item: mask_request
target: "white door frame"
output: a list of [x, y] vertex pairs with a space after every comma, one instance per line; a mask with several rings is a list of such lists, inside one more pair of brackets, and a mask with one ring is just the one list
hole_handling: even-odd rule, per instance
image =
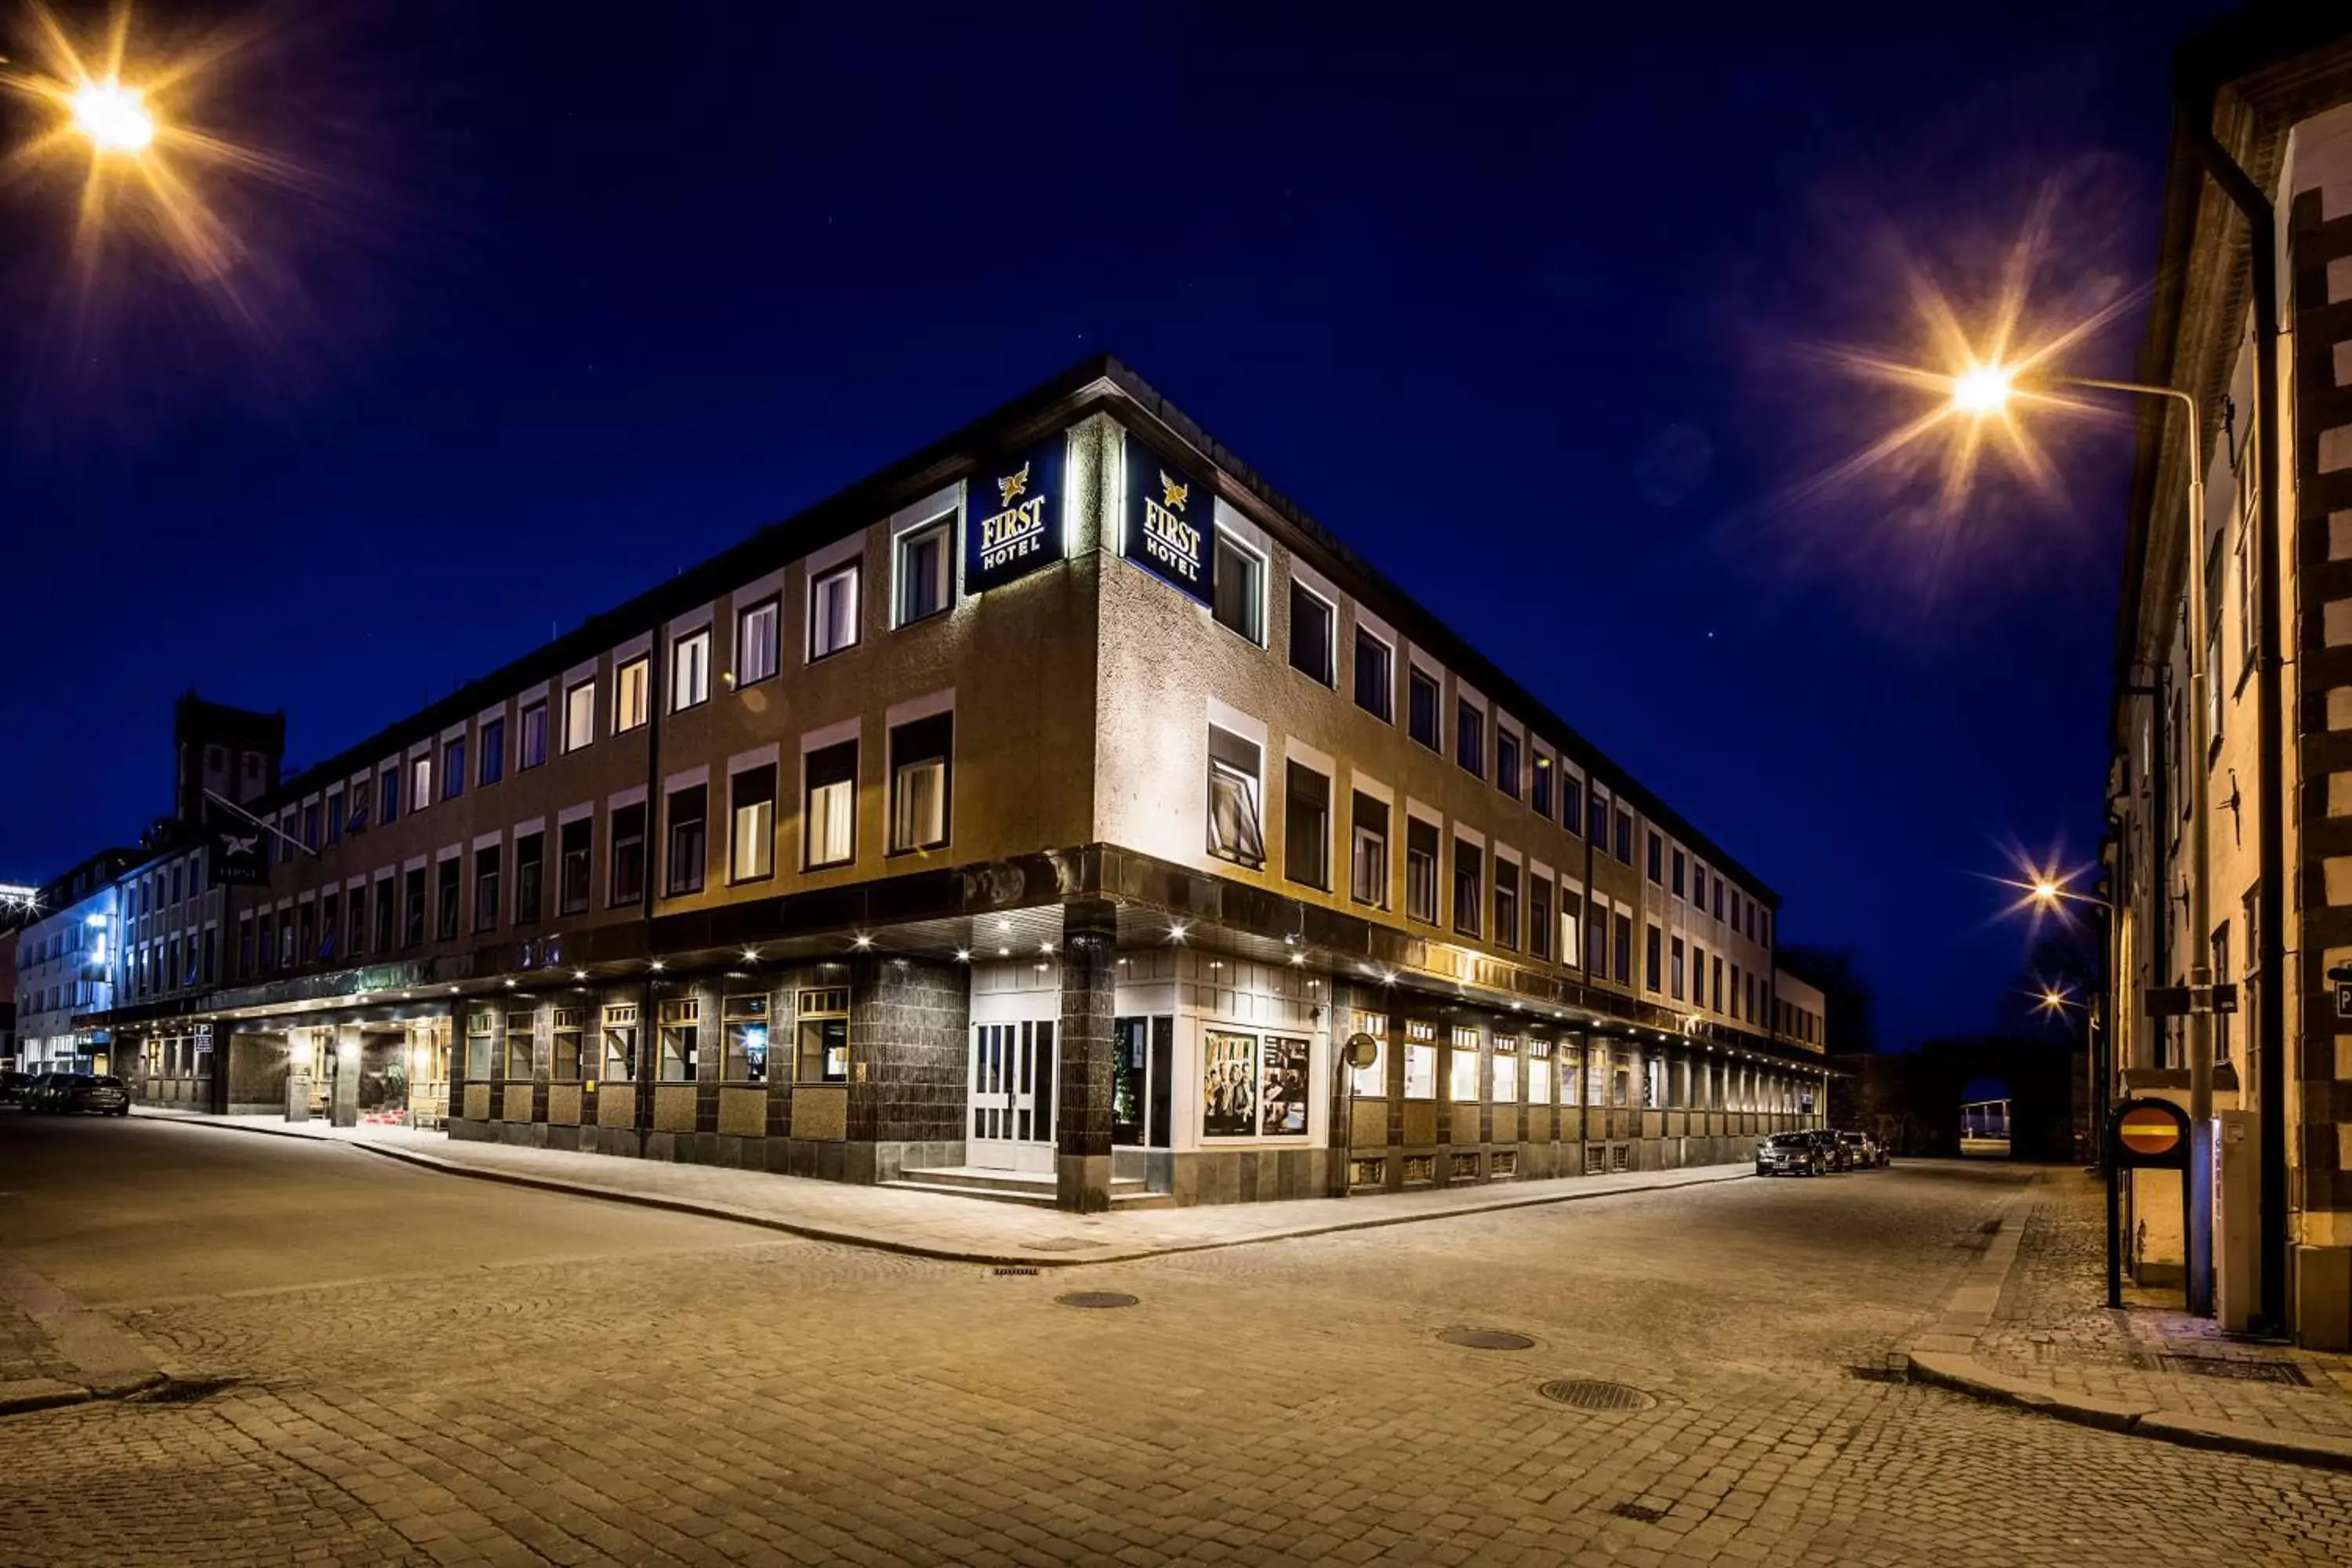
[[1057, 1038], [1056, 1019], [1030, 1019], [971, 1025], [968, 1073], [967, 1163], [980, 1167], [1043, 1173], [1055, 1171], [1054, 1119]]

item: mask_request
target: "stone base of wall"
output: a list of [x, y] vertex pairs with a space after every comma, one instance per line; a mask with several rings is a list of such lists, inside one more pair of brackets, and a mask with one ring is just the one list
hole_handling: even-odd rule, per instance
[[1314, 1148], [1297, 1149], [1235, 1149], [1175, 1152], [1168, 1156], [1172, 1173], [1169, 1190], [1179, 1205], [1257, 1202], [1327, 1196], [1327, 1150]]

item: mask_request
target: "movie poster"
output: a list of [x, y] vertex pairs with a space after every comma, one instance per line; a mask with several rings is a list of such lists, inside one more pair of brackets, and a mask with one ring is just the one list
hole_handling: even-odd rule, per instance
[[1262, 1085], [1259, 1099], [1262, 1136], [1298, 1136], [1307, 1133], [1309, 1077], [1309, 1045], [1306, 1039], [1268, 1036], [1265, 1041]]
[[1202, 1136], [1212, 1138], [1249, 1137], [1256, 1131], [1255, 1105], [1257, 1085], [1257, 1037], [1252, 1034], [1213, 1030], [1205, 1031], [1203, 1041]]

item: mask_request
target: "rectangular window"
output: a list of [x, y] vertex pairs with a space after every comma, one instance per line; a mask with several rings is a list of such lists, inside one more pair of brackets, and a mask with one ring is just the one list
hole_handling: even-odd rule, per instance
[[1552, 812], [1554, 767], [1549, 756], [1538, 753], [1535, 756], [1530, 776], [1529, 805], [1531, 810], [1549, 820]]
[[425, 939], [427, 884], [425, 871], [420, 867], [404, 874], [404, 921], [403, 945], [409, 947], [420, 946]]
[[1614, 856], [1622, 863], [1629, 866], [1633, 865], [1633, 819], [1630, 812], [1619, 805], [1614, 810]]
[[582, 1076], [585, 1010], [576, 1007], [555, 1007], [551, 1013], [551, 1077], [553, 1081], [568, 1083], [579, 1081]]
[[436, 866], [436, 916], [435, 926], [436, 939], [444, 942], [454, 941], [459, 933], [462, 905], [462, 879], [464, 868], [460, 857], [453, 855], [439, 861]]
[[1645, 931], [1644, 987], [1652, 993], [1662, 992], [1664, 984], [1663, 933], [1656, 924], [1647, 924]]
[[1353, 792], [1351, 805], [1351, 895], [1358, 902], [1383, 909], [1388, 907], [1390, 869], [1389, 848], [1390, 806], [1361, 792]]
[[1654, 885], [1664, 885], [1664, 843], [1662, 836], [1654, 830], [1647, 834], [1646, 864], [1645, 869], [1648, 880]]
[[[1612, 913], [1609, 921], [1612, 935], [1611, 973], [1616, 984], [1631, 987], [1632, 983], [1632, 924], [1630, 917], [1622, 913]], [[1596, 913], [1593, 918], [1597, 923], [1601, 917]]]
[[1349, 1033], [1367, 1035], [1374, 1043], [1374, 1058], [1368, 1066], [1350, 1069], [1352, 1093], [1360, 1098], [1381, 1098], [1387, 1094], [1387, 1016], [1381, 1013], [1352, 1013]]
[[496, 931], [499, 922], [502, 851], [499, 846], [489, 846], [476, 850], [474, 856], [474, 888], [475, 891], [473, 930], [478, 932]]
[[723, 1044], [723, 1080], [730, 1082], [761, 1083], [766, 1081], [770, 1027], [770, 997], [765, 994], [727, 995], [722, 1004]]
[[1326, 890], [1329, 889], [1330, 781], [1322, 774], [1293, 759], [1286, 763], [1286, 877], [1294, 882]]
[[1671, 877], [1670, 887], [1673, 896], [1679, 898], [1685, 896], [1686, 862], [1684, 851], [1678, 847], [1673, 850], [1671, 859]]
[[515, 847], [515, 887], [513, 921], [519, 926], [535, 922], [541, 917], [543, 893], [544, 834], [540, 831], [517, 837]]
[[373, 947], [378, 953], [390, 953], [397, 944], [395, 922], [395, 884], [392, 877], [378, 879], [373, 885]]
[[1725, 1007], [1724, 977], [1724, 963], [1719, 953], [1706, 961], [1707, 964], [1707, 984], [1712, 1007], [1717, 1012], [1723, 1011]]
[[1486, 777], [1486, 716], [1484, 710], [1469, 701], [1457, 698], [1456, 715], [1455, 760], [1460, 766], [1482, 778]]
[[645, 894], [646, 807], [642, 802], [615, 809], [611, 815], [610, 886], [607, 902], [615, 908], [641, 902]]
[[1264, 562], [1261, 557], [1221, 530], [1216, 532], [1214, 550], [1213, 615], [1217, 621], [1255, 644], [1264, 646], [1263, 603]]
[[1255, 742], [1212, 725], [1208, 738], [1208, 853], [1254, 868], [1264, 866], [1265, 857], [1260, 805], [1260, 750]]
[[1683, 937], [1675, 936], [1671, 941], [1670, 950], [1669, 996], [1677, 1001], [1684, 999], [1685, 984], [1685, 945]]
[[[320, 810], [318, 803], [311, 803], [301, 807], [300, 821], [301, 843], [306, 849], [315, 851], [319, 847], [320, 833]], [[175, 893], [171, 901], [177, 902], [177, 897]]]
[[[2211, 979], [2218, 985], [2231, 982], [2231, 923], [2225, 920], [2210, 935]], [[2213, 1016], [2212, 1039], [2215, 1061], [2231, 1061], [2231, 1015], [2217, 1012]], [[2218, 681], [2218, 671], [2209, 666], [2209, 679]]]
[[467, 1015], [466, 1034], [465, 1068], [467, 1080], [483, 1081], [489, 1079], [497, 1047], [496, 1016], [487, 1010]]
[[432, 798], [432, 760], [428, 754], [415, 757], [410, 762], [410, 810], [422, 810]]
[[802, 1081], [846, 1082], [850, 1076], [847, 1008], [849, 993], [845, 986], [800, 991], [796, 1007], [798, 1076]]
[[365, 954], [369, 947], [369, 925], [366, 892], [364, 889], [353, 889], [347, 894], [344, 927], [347, 951], [355, 959]]
[[860, 567], [855, 562], [837, 567], [811, 582], [808, 658], [813, 662], [855, 646], [857, 640]]
[[1359, 707], [1384, 722], [1393, 722], [1393, 651], [1390, 645], [1360, 626], [1356, 634], [1354, 681], [1355, 701]]
[[1713, 917], [1719, 921], [1724, 918], [1725, 909], [1724, 884], [1719, 875], [1711, 875], [1710, 879], [1712, 889], [1712, 908]]
[[673, 641], [670, 694], [671, 711], [676, 712], [698, 706], [708, 700], [711, 641], [711, 631], [706, 626]]
[[1502, 793], [1515, 800], [1522, 795], [1521, 743], [1518, 735], [1508, 728], [1497, 725], [1496, 734], [1496, 766], [1495, 782]]
[[803, 816], [804, 864], [809, 869], [848, 864], [855, 859], [855, 815], [857, 744], [853, 740], [809, 752], [804, 760], [805, 790]]
[[249, 915], [240, 916], [238, 926], [237, 972], [240, 978], [250, 978], [257, 973], [257, 956], [252, 919]]
[[664, 1001], [659, 1004], [660, 1078], [666, 1081], [692, 1081], [697, 1078], [700, 1006], [698, 998], [688, 997]]
[[778, 767], [772, 763], [733, 774], [730, 782], [730, 880], [736, 882], [761, 879], [772, 876], [774, 868], [775, 814]]
[[650, 657], [641, 656], [619, 667], [615, 671], [614, 731], [619, 734], [647, 723], [650, 716]]
[[780, 601], [771, 597], [742, 610], [738, 616], [736, 650], [735, 687], [739, 689], [773, 677], [779, 668], [780, 637]]
[[950, 793], [953, 729], [952, 713], [940, 713], [900, 726], [890, 732], [890, 851], [894, 854], [945, 847], [950, 837]]
[[571, 916], [588, 912], [592, 900], [593, 818], [583, 817], [561, 826], [559, 842], [559, 915]]
[[1457, 837], [1454, 848], [1454, 888], [1453, 927], [1457, 933], [1475, 937], [1481, 934], [1484, 889], [1484, 853], [1482, 847]]
[[[1584, 904], [1580, 894], [1563, 884], [1559, 891], [1560, 959], [1563, 963], [1572, 965], [1583, 962], [1594, 978], [1604, 978], [1606, 970], [1605, 920], [1596, 919], [1588, 925], [1584, 919]], [[1581, 933], [1588, 933], [1593, 941], [1593, 952], [1585, 953]]]
[[1563, 770], [1559, 785], [1561, 798], [1561, 822], [1571, 835], [1582, 836], [1585, 828], [1583, 815], [1583, 787], [1581, 782]]
[[607, 1004], [604, 1010], [602, 1034], [602, 1079], [607, 1082], [634, 1082], [637, 1062], [639, 1009], [635, 1004]]
[[442, 750], [442, 799], [454, 799], [462, 795], [466, 785], [467, 739], [461, 735], [445, 741]]
[[1549, 879], [1531, 874], [1528, 880], [1528, 948], [1531, 956], [1549, 961], [1552, 953], [1551, 884]]
[[1404, 1053], [1403, 1096], [1406, 1100], [1431, 1100], [1436, 1097], [1436, 1049], [1433, 1026], [1409, 1019], [1406, 1024], [1406, 1042]]
[[902, 626], [929, 618], [949, 608], [952, 588], [950, 539], [951, 515], [899, 536], [896, 543], [897, 624]]
[[1406, 868], [1407, 871], [1407, 913], [1410, 919], [1433, 925], [1439, 921], [1439, 834], [1436, 826], [1409, 816], [1407, 826]]
[[342, 790], [337, 789], [328, 793], [325, 798], [325, 818], [324, 822], [325, 842], [330, 846], [340, 843], [343, 836], [346, 814], [344, 810], [344, 797]]
[[1457, 1026], [1453, 1029], [1449, 1042], [1447, 1099], [1454, 1104], [1475, 1104], [1480, 1099], [1480, 1050], [1478, 1032], [1475, 1028]]
[[1437, 680], [1415, 668], [1409, 674], [1408, 729], [1411, 739], [1433, 752], [1442, 752], [1443, 745], [1440, 734], [1441, 695]]
[[1727, 1011], [1734, 1019], [1743, 1018], [1742, 1005], [1742, 977], [1739, 966], [1735, 963], [1729, 968], [1729, 1003]]
[[505, 1020], [505, 1058], [503, 1078], [509, 1082], [528, 1082], [532, 1079], [536, 1025], [535, 1014], [525, 1009], [508, 1012]]
[[1519, 1101], [1518, 1073], [1518, 1043], [1515, 1036], [1496, 1035], [1492, 1058], [1492, 1100], [1498, 1105], [1517, 1105]]
[[548, 706], [543, 700], [534, 702], [523, 708], [520, 716], [518, 766], [519, 771], [541, 765], [546, 762], [548, 743]]
[[698, 784], [669, 793], [665, 805], [667, 826], [665, 892], [672, 898], [701, 892], [706, 879], [708, 794], [707, 786]]
[[594, 739], [595, 689], [593, 679], [583, 681], [568, 689], [565, 697], [566, 723], [563, 742], [565, 752], [575, 752], [591, 744]]
[[1515, 863], [1496, 857], [1494, 868], [1494, 904], [1495, 924], [1493, 941], [1502, 947], [1515, 949], [1519, 946], [1519, 891], [1520, 868]]
[[499, 782], [503, 775], [505, 751], [505, 722], [502, 717], [485, 721], [479, 729], [478, 784], [486, 785]]
[[1332, 605], [1294, 579], [1290, 587], [1289, 659], [1291, 666], [1326, 687], [1336, 687], [1335, 610]]

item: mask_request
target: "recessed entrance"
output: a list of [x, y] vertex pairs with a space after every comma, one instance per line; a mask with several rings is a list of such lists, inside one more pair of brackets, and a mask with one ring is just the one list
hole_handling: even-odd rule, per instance
[[1055, 1023], [1047, 1020], [974, 1026], [971, 1058], [969, 1163], [984, 1168], [1046, 1173], [1054, 1169], [1053, 1140], [1054, 1125]]

